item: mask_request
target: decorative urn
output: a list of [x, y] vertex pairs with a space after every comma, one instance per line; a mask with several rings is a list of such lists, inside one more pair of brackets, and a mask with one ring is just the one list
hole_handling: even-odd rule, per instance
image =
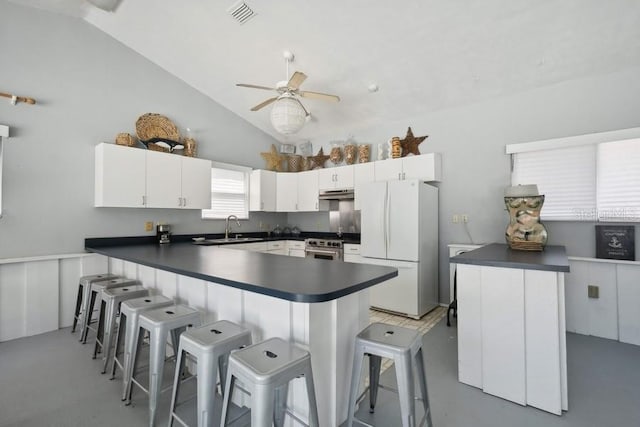
[[537, 185], [519, 185], [505, 188], [505, 195], [504, 199], [507, 211], [509, 212], [509, 223], [506, 229], [505, 237], [507, 242], [511, 249], [517, 250], [534, 251], [542, 251], [547, 241], [547, 232], [544, 226], [540, 221], [540, 212], [543, 205], [545, 196], [539, 194]]

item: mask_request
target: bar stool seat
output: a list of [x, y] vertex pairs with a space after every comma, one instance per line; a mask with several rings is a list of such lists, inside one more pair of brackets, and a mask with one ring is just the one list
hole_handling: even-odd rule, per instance
[[154, 309], [142, 313], [139, 317], [139, 331], [147, 330], [150, 334], [149, 375], [148, 390], [135, 377], [136, 366], [139, 358], [138, 348], [142, 345], [142, 334], [138, 334], [137, 342], [134, 348], [135, 353], [132, 358], [133, 362], [127, 400], [128, 405], [131, 401], [131, 395], [134, 384], [149, 395], [149, 425], [154, 427], [157, 415], [158, 400], [162, 391], [163, 372], [165, 360], [167, 338], [171, 335], [174, 346], [178, 343], [180, 334], [189, 327], [195, 327], [200, 326], [200, 311], [184, 305], [173, 305]]
[[106, 289], [102, 291], [101, 313], [99, 319], [98, 332], [94, 348], [93, 358], [95, 359], [99, 348], [103, 350], [103, 364], [102, 375], [106, 372], [108, 361], [111, 355], [111, 349], [113, 345], [117, 314], [123, 301], [140, 297], [148, 296], [149, 291], [141, 285], [128, 286]]
[[83, 322], [82, 318], [89, 308], [89, 290], [92, 283], [105, 280], [120, 278], [118, 275], [107, 273], [101, 273], [103, 274], [87, 275], [80, 277], [78, 287], [77, 298], [72, 328], [71, 333], [75, 332], [78, 322], [83, 326]]
[[[197, 423], [198, 427], [214, 425], [214, 405], [216, 393], [216, 384], [219, 373], [220, 377], [221, 390], [224, 387], [229, 354], [235, 350], [251, 344], [251, 335], [250, 331], [232, 322], [221, 320], [196, 328], [189, 329], [181, 335], [178, 349], [171, 404], [169, 427], [173, 425], [174, 418], [186, 427], [187, 423], [177, 415], [176, 410], [180, 384], [185, 365], [186, 355], [189, 354], [195, 358], [197, 363]], [[215, 425], [219, 419], [219, 413]]]
[[415, 398], [413, 369], [417, 374], [417, 378], [421, 391], [425, 414], [423, 420], [417, 425], [422, 425], [425, 419], [430, 427], [432, 425], [422, 347], [422, 336], [418, 331], [398, 326], [374, 322], [357, 335], [355, 344], [354, 359], [350, 393], [347, 426], [351, 427], [355, 418], [354, 413], [359, 400], [358, 395], [363, 357], [368, 355], [370, 365], [369, 369], [370, 377], [369, 393], [370, 401], [370, 413], [374, 413], [379, 383], [381, 357], [393, 359], [396, 371], [403, 427], [415, 427]]
[[304, 376], [309, 400], [309, 425], [313, 427], [319, 427], [317, 407], [312, 370], [310, 353], [295, 346], [280, 338], [272, 338], [233, 352], [230, 354], [225, 386], [221, 425], [226, 427], [229, 408], [233, 390], [236, 380], [240, 381], [251, 395], [251, 425], [255, 427], [270, 427], [272, 422], [278, 427], [284, 426], [284, 418], [287, 411], [286, 405], [289, 382], [298, 377]]
[[90, 301], [86, 316], [83, 316], [83, 328], [81, 338], [81, 342], [84, 344], [87, 340], [89, 329], [97, 333], [97, 328], [93, 328], [91, 325], [92, 321], [92, 316], [97, 297], [100, 297], [100, 301], [98, 317], [99, 318], [102, 306], [102, 298], [101, 300], [102, 290], [120, 287], [133, 286], [141, 284], [138, 280], [130, 279], [120, 277], [118, 278], [93, 282], [90, 287], [89, 297]]
[[[121, 303], [120, 314], [120, 323], [117, 332], [114, 354], [112, 359], [111, 376], [111, 380], [115, 378], [116, 367], [119, 367], [123, 372], [123, 389], [122, 400], [127, 400], [130, 379], [132, 375], [133, 358], [132, 357], [136, 352], [136, 344], [138, 340], [139, 328], [139, 315], [144, 312], [152, 309], [170, 306], [174, 304], [173, 300], [162, 295], [149, 295], [149, 296], [128, 300]], [[124, 347], [124, 356], [121, 362], [119, 355], [119, 348]]]

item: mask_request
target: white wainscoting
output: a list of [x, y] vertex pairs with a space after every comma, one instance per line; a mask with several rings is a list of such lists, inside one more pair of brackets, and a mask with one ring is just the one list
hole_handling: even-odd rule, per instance
[[59, 328], [71, 326], [73, 320], [78, 282], [81, 276], [108, 272], [108, 258], [103, 256], [94, 254], [65, 254], [38, 257], [7, 259], [0, 260], [0, 342], [51, 331]]

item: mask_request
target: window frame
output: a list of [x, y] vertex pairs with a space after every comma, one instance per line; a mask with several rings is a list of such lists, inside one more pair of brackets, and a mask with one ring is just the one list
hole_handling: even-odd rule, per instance
[[[244, 173], [244, 214], [240, 216], [237, 215], [239, 220], [249, 220], [250, 181], [250, 174], [253, 168], [232, 164], [212, 161], [211, 170], [212, 168], [212, 186], [211, 190], [212, 198], [211, 203], [213, 204], [214, 199], [213, 184], [213, 169], [221, 169], [240, 172]], [[212, 209], [201, 209], [201, 220], [223, 220], [227, 218], [227, 216], [215, 216], [211, 213], [207, 214], [208, 211], [212, 211]]]

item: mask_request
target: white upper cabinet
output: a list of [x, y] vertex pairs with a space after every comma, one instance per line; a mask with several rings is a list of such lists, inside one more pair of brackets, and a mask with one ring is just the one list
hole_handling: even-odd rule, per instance
[[417, 179], [427, 182], [437, 182], [441, 181], [441, 157], [439, 153], [429, 153], [416, 156], [412, 156], [396, 159], [390, 159], [374, 162], [375, 176], [375, 181], [382, 181], [412, 179]]
[[375, 181], [375, 170], [374, 163], [370, 162], [368, 163], [362, 163], [354, 165], [354, 209], [357, 210], [361, 209], [360, 205], [360, 201], [359, 192], [363, 184]]
[[96, 207], [145, 207], [146, 195], [146, 187], [145, 183], [146, 177], [146, 151], [113, 144], [98, 144], [95, 149], [95, 198], [94, 203]]
[[318, 169], [318, 182], [320, 191], [326, 190], [343, 189], [354, 189], [354, 168], [350, 165], [346, 166]]
[[[211, 209], [211, 172], [212, 166], [210, 160], [192, 158], [186, 157], [182, 157], [182, 208], [189, 209]], [[209, 182], [209, 185], [204, 184]]]
[[296, 175], [298, 179], [297, 192], [297, 211], [317, 211], [321, 209], [319, 199], [318, 170], [313, 170], [311, 171], [300, 172], [294, 175]]
[[250, 211], [263, 211], [272, 212], [276, 211], [276, 191], [277, 187], [276, 180], [276, 172], [264, 170], [252, 170], [250, 178]]
[[297, 211], [298, 183], [297, 173], [277, 173], [276, 178], [277, 189], [276, 194], [276, 211], [281, 212], [293, 212]]
[[95, 147], [95, 207], [142, 207], [188, 209], [208, 209], [211, 204], [211, 164], [209, 160], [199, 159], [110, 144], [102, 143]]
[[146, 207], [155, 208], [167, 208], [165, 207], [179, 208], [182, 206], [181, 177], [181, 158], [177, 156], [155, 151], [146, 151]]

